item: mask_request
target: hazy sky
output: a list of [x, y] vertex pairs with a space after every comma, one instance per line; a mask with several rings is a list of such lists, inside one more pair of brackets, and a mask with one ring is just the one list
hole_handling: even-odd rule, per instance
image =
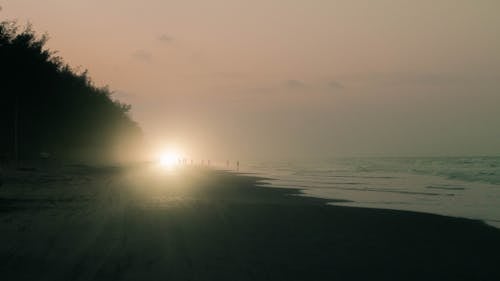
[[363, 1], [305, 0], [226, 1], [108, 0], [0, 0], [2, 19], [18, 19], [20, 23], [31, 22], [37, 31], [50, 34], [49, 48], [56, 50], [70, 65], [86, 67], [98, 85], [109, 85], [119, 99], [132, 104], [134, 118], [140, 123], [153, 148], [176, 145], [192, 156], [216, 159], [268, 159], [361, 155], [500, 155], [500, 0]]

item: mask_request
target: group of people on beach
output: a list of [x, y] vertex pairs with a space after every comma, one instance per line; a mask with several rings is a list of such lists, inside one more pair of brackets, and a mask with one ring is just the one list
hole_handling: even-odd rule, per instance
[[[179, 158], [178, 160], [178, 164], [181, 165], [186, 165], [188, 164], [188, 160], [185, 158]], [[235, 162], [236, 170], [239, 171], [240, 165], [239, 159]], [[205, 166], [205, 161], [203, 158], [200, 162], [201, 166]], [[226, 160], [226, 167], [229, 168], [230, 166], [230, 161], [228, 160]], [[207, 159], [206, 163], [207, 167], [211, 165], [211, 161]], [[194, 165], [194, 161], [192, 158], [190, 161], [190, 165]]]

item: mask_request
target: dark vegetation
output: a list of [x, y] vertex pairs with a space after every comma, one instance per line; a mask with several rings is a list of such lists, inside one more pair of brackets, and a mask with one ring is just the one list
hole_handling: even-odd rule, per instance
[[83, 160], [112, 160], [116, 155], [117, 146], [125, 149], [139, 145], [142, 133], [139, 127], [129, 116], [130, 105], [124, 104], [112, 98], [112, 92], [106, 87], [96, 87], [89, 77], [87, 71], [79, 72], [74, 70], [52, 51], [45, 47], [48, 37], [36, 35], [29, 24], [26, 28], [20, 28], [15, 22], [5, 21], [0, 23], [0, 156], [4, 161], [18, 158], [22, 160], [36, 159], [43, 155], [58, 159]]

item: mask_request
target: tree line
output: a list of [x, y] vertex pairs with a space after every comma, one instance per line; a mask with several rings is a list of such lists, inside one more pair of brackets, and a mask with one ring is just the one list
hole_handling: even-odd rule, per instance
[[141, 128], [129, 115], [131, 106], [112, 98], [112, 92], [106, 87], [97, 87], [89, 77], [87, 71], [79, 72], [73, 69], [52, 51], [46, 48], [47, 35], [38, 35], [30, 25], [23, 28], [11, 21], [0, 22], [0, 159], [35, 159], [42, 155], [73, 160], [112, 159], [117, 153], [117, 146], [127, 152], [127, 147], [139, 146], [142, 138]]

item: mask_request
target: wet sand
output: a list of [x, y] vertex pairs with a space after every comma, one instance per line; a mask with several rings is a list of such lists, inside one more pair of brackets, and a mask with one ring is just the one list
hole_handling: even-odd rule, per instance
[[0, 280], [11, 280], [500, 280], [500, 231], [479, 221], [400, 211], [354, 208], [326, 205], [327, 200], [302, 197], [296, 189], [276, 189], [258, 186], [258, 178], [196, 168], [168, 171], [150, 165], [124, 168], [98, 168], [75, 166], [47, 171], [5, 171], [5, 184], [0, 189]]

